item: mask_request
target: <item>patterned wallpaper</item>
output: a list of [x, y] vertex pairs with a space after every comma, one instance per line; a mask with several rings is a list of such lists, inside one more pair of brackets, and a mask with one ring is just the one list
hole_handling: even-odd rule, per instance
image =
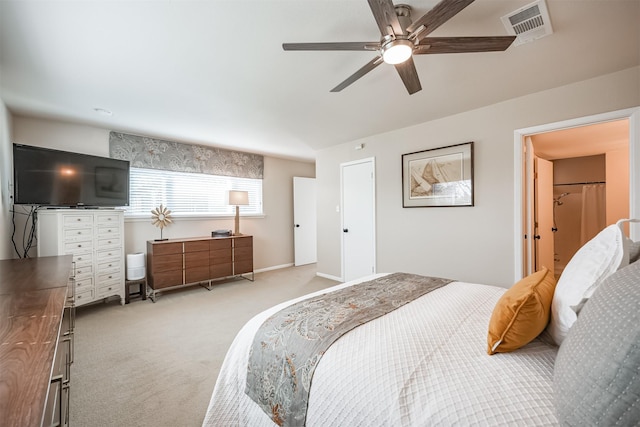
[[120, 133], [111, 131], [109, 137], [109, 147], [110, 157], [130, 161], [131, 167], [148, 168], [182, 172], [202, 173], [245, 178], [262, 179], [264, 170], [264, 157], [260, 155], [205, 146], [188, 144]]

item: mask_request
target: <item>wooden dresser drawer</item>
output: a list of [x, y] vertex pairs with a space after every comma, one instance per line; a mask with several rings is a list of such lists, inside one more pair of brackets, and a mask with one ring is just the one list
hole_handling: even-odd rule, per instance
[[231, 239], [227, 238], [223, 238], [225, 239], [214, 239], [210, 240], [210, 250], [227, 249], [231, 249], [232, 245]]
[[205, 240], [201, 240], [203, 241], [188, 241], [184, 242], [184, 251], [185, 253], [192, 252], [209, 251], [209, 241]]
[[176, 270], [174, 271], [170, 271], [159, 273], [155, 273], [152, 278], [148, 283], [151, 288], [156, 290], [168, 287], [176, 286], [182, 284], [183, 276], [183, 270]]
[[174, 254], [182, 254], [183, 250], [183, 242], [173, 242], [171, 243], [167, 243], [153, 244], [152, 246], [153, 256], [159, 255]]
[[179, 254], [154, 255], [152, 259], [152, 272], [155, 276], [155, 274], [165, 272], [178, 270], [181, 272], [183, 268], [183, 260], [182, 253]]

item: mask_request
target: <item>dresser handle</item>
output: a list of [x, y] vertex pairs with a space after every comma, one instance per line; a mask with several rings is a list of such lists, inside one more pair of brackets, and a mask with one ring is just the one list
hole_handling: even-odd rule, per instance
[[80, 244], [78, 244], [78, 247], [80, 248], [83, 246]]
[[80, 222], [81, 220], [81, 218], [77, 218], [77, 221]]
[[80, 235], [83, 233], [80, 231], [78, 231], [77, 234]]

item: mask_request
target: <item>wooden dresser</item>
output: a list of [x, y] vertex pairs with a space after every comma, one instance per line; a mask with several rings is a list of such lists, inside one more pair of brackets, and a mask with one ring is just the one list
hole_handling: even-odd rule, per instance
[[18, 426], [23, 427], [36, 426], [69, 425], [68, 408], [70, 364], [73, 360], [73, 294], [72, 275], [72, 255], [12, 260], [0, 260], [0, 425], [5, 427]]
[[151, 298], [154, 302], [156, 291], [206, 282], [209, 288], [212, 280], [235, 276], [240, 276], [250, 273], [253, 281], [253, 237], [246, 235], [227, 237], [205, 237], [181, 239], [172, 239], [161, 241], [147, 241], [147, 283], [152, 290]]

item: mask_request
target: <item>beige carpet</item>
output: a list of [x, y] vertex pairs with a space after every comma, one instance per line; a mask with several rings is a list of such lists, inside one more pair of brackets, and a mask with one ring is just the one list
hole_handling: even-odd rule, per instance
[[77, 308], [75, 340], [75, 361], [72, 366], [71, 379], [70, 424], [75, 427], [140, 426], [201, 426], [219, 370], [227, 350], [235, 335], [246, 321], [262, 310], [283, 301], [337, 284], [336, 282], [316, 276], [316, 265], [288, 268], [255, 274], [255, 282], [239, 279], [218, 284], [210, 291], [198, 286], [165, 293], [159, 296], [156, 303], [135, 299], [123, 307], [116, 301]]

